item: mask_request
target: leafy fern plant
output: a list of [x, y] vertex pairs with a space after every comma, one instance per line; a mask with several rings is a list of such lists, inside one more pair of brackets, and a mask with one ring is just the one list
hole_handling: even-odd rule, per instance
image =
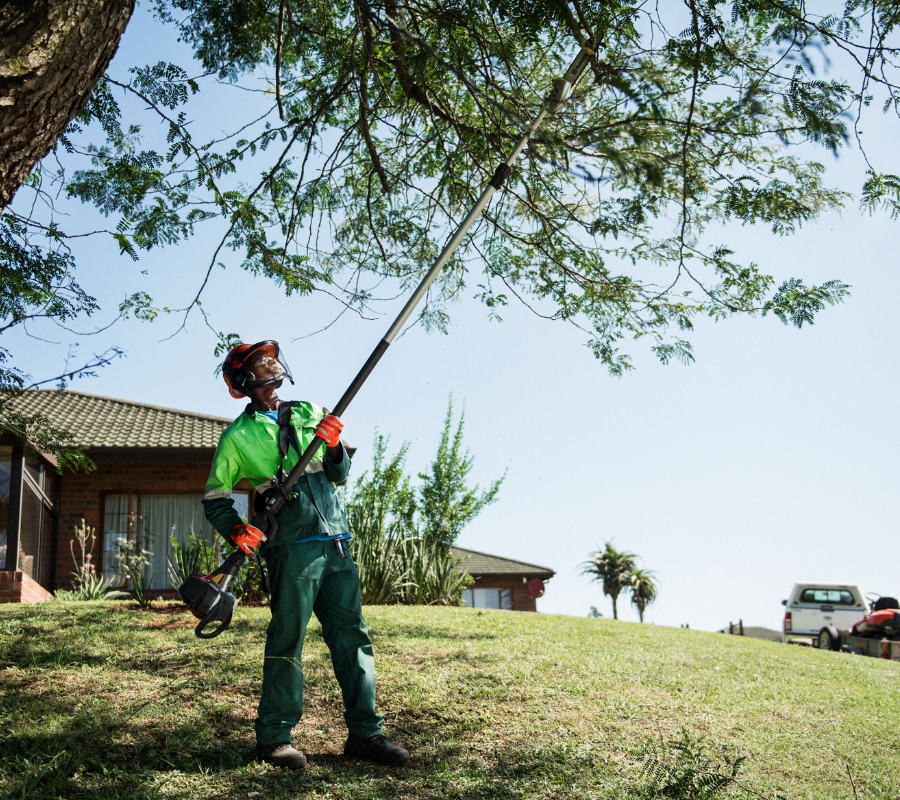
[[[677, 739], [669, 741], [645, 741], [637, 757], [641, 767], [640, 777], [647, 780], [648, 796], [671, 798], [675, 800], [709, 800], [720, 796], [729, 786], [733, 786], [755, 797], [766, 797], [739, 783], [737, 778], [747, 756], [731, 756], [721, 744], [713, 755], [702, 737], [695, 737], [683, 728]], [[779, 794], [770, 800], [778, 800]]]

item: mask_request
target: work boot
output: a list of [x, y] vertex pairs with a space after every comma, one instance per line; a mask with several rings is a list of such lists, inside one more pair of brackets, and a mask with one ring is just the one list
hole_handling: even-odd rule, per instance
[[261, 760], [274, 766], [294, 770], [304, 769], [307, 765], [307, 760], [304, 754], [295, 749], [289, 742], [264, 745], [257, 745], [257, 751]]
[[383, 735], [378, 734], [368, 738], [362, 738], [350, 733], [344, 746], [344, 755], [348, 757], [368, 760], [383, 764], [398, 765], [407, 763], [411, 758], [407, 750], [390, 744]]

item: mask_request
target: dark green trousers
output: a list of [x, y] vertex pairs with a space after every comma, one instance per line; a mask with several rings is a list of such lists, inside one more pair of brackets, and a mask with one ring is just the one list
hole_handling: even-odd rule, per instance
[[311, 613], [315, 613], [321, 625], [323, 637], [329, 649], [335, 675], [342, 691], [345, 710], [344, 717], [349, 731], [364, 738], [381, 733], [382, 716], [376, 713], [373, 648], [362, 613], [358, 572], [351, 556], [341, 559], [333, 541], [314, 541], [280, 546], [270, 549], [265, 555], [271, 586], [271, 606], [272, 618], [267, 630], [262, 695], [255, 724], [257, 742], [261, 745], [289, 742], [292, 728], [300, 721], [303, 709], [303, 672], [301, 660], [302, 647]]

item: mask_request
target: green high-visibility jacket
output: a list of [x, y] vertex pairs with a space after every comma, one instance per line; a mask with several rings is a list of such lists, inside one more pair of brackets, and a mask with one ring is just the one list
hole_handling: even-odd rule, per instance
[[[277, 423], [249, 407], [221, 434], [212, 465], [203, 500], [206, 517], [218, 532], [227, 539], [233, 527], [242, 521], [234, 509], [231, 492], [241, 478], [245, 478], [259, 491], [264, 491], [274, 485], [280, 461]], [[279, 529], [275, 536], [266, 542], [266, 549], [309, 539], [350, 538], [350, 533], [333, 485], [346, 479], [350, 468], [350, 459], [342, 444], [342, 457], [339, 463], [332, 462], [324, 443], [293, 488], [298, 496], [284, 507], [278, 516]], [[299, 457], [315, 436], [315, 430], [324, 415], [323, 410], [312, 403], [302, 402], [291, 408], [290, 423], [297, 446], [291, 445], [284, 460], [283, 468], [287, 473], [299, 461]]]

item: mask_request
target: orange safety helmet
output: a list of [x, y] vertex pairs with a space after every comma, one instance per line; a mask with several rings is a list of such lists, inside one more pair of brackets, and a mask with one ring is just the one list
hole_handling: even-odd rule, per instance
[[[239, 399], [245, 398], [248, 390], [275, 383], [277, 388], [281, 386], [285, 378], [294, 383], [291, 371], [280, 352], [279, 344], [273, 340], [265, 340], [252, 345], [244, 344], [237, 345], [228, 354], [222, 366], [222, 374], [232, 397]], [[257, 378], [251, 371], [248, 365], [254, 355], [260, 352], [264, 352], [281, 366], [281, 373], [264, 379]]]

